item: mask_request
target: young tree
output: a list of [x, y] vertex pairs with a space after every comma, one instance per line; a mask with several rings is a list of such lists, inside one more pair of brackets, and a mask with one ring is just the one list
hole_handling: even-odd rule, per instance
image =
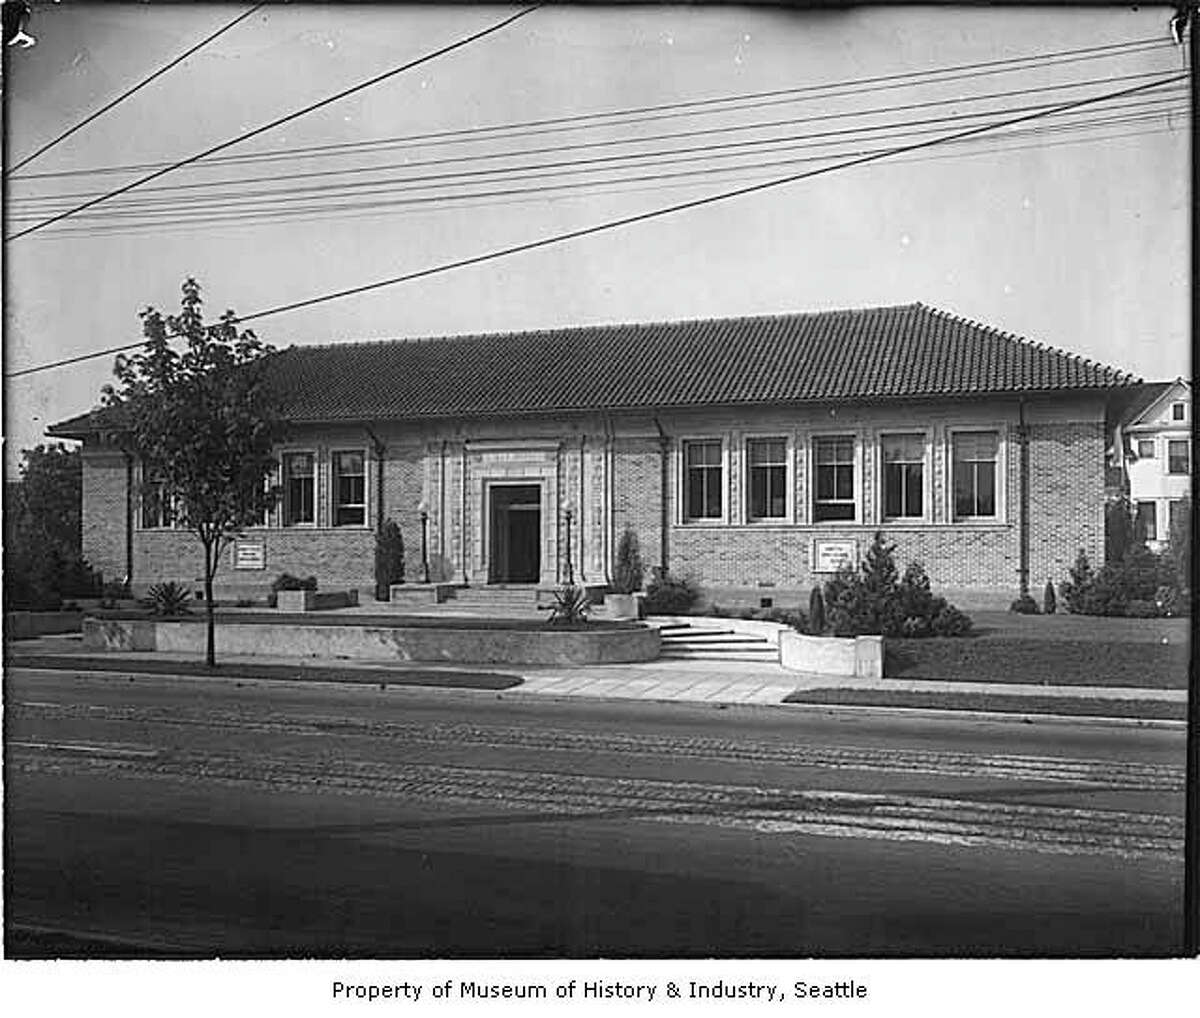
[[[202, 547], [207, 625], [206, 664], [215, 665], [213, 581], [224, 551], [242, 530], [259, 522], [276, 501], [279, 492], [266, 484], [276, 464], [272, 454], [277, 421], [264, 382], [264, 367], [271, 350], [249, 330], [238, 332], [233, 311], [227, 311], [215, 325], [203, 323], [200, 285], [191, 277], [183, 283], [180, 315], [164, 315], [152, 307], [141, 313], [146, 341], [140, 354], [118, 357], [114, 370], [119, 385], [105, 387], [105, 403], [124, 408], [134, 449], [142, 462], [144, 477], [153, 478], [164, 500], [171, 504], [178, 524], [196, 535]], [[172, 339], [183, 348], [173, 350]]]

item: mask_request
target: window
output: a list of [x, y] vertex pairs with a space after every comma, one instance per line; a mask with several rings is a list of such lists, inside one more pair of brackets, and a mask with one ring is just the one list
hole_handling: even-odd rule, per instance
[[1168, 442], [1168, 473], [1173, 474], [1186, 474], [1190, 473], [1189, 458], [1189, 443], [1185, 440], [1173, 440]]
[[1140, 541], [1157, 541], [1156, 503], [1152, 501], [1138, 501], [1135, 507], [1135, 536]]
[[1185, 420], [1185, 404], [1182, 402], [1177, 402], [1172, 404], [1172, 420], [1177, 421], [1181, 421]]
[[333, 477], [334, 503], [333, 522], [335, 526], [364, 525], [366, 520], [365, 475], [365, 459], [362, 452], [334, 452], [333, 457]]
[[144, 529], [170, 528], [175, 526], [176, 520], [175, 508], [171, 499], [166, 496], [164, 489], [164, 481], [150, 473], [144, 482], [141, 497], [141, 524]]
[[315, 523], [315, 479], [314, 458], [311, 453], [287, 453], [282, 458], [283, 481], [282, 506], [283, 511], [282, 522], [285, 527]]
[[693, 441], [685, 444], [685, 520], [720, 519], [722, 515], [722, 450], [721, 441]]
[[813, 510], [814, 521], [854, 521], [856, 514], [854, 491], [854, 438], [848, 436], [818, 438], [815, 443], [815, 496]]
[[882, 441], [883, 475], [883, 510], [885, 518], [919, 518], [923, 516], [924, 436], [920, 434], [883, 436]]
[[998, 432], [957, 432], [952, 439], [952, 458], [954, 513], [955, 519], [974, 518], [994, 518], [997, 514], [996, 489], [999, 440]]
[[1143, 439], [1137, 441], [1137, 455], [1139, 459], [1153, 459], [1155, 456], [1155, 444], [1153, 439]]
[[749, 518], [753, 520], [766, 519], [781, 519], [786, 516], [787, 456], [787, 444], [785, 439], [753, 439], [748, 442], [749, 457], [750, 491]]
[[1168, 511], [1169, 517], [1168, 522], [1169, 530], [1168, 537], [1170, 538], [1176, 534], [1178, 528], [1186, 525], [1189, 518], [1187, 514], [1187, 503], [1183, 500], [1171, 500], [1168, 505]]

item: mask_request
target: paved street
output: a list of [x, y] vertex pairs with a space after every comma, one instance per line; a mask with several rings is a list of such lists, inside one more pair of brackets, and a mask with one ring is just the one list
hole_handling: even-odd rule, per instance
[[743, 706], [568, 700], [507, 693], [12, 670], [7, 674], [6, 934], [9, 954], [81, 953], [144, 956], [770, 956], [872, 954], [1156, 954], [1178, 950], [1181, 934], [1184, 733], [1180, 730]]

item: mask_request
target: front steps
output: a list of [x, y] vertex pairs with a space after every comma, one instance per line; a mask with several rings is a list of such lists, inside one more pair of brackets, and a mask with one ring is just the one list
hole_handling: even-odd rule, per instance
[[685, 623], [673, 623], [660, 626], [661, 646], [660, 660], [672, 660], [741, 661], [763, 663], [778, 663], [779, 656], [778, 647], [765, 638], [715, 626], [711, 628], [695, 626]]

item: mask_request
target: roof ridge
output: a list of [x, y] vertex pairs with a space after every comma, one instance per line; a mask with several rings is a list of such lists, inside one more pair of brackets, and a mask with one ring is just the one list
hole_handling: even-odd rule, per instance
[[354, 346], [371, 346], [401, 343], [450, 342], [516, 336], [533, 336], [549, 334], [575, 333], [600, 329], [618, 330], [636, 328], [645, 329], [721, 322], [726, 323], [761, 321], [776, 321], [794, 318], [810, 318], [824, 315], [863, 314], [910, 309], [925, 307], [919, 301], [904, 304], [873, 305], [859, 308], [849, 307], [802, 311], [788, 311], [716, 317], [697, 317], [643, 321], [618, 321], [503, 331], [454, 333], [375, 339], [358, 339], [307, 344], [293, 344], [280, 350], [303, 349], [330, 349]]

